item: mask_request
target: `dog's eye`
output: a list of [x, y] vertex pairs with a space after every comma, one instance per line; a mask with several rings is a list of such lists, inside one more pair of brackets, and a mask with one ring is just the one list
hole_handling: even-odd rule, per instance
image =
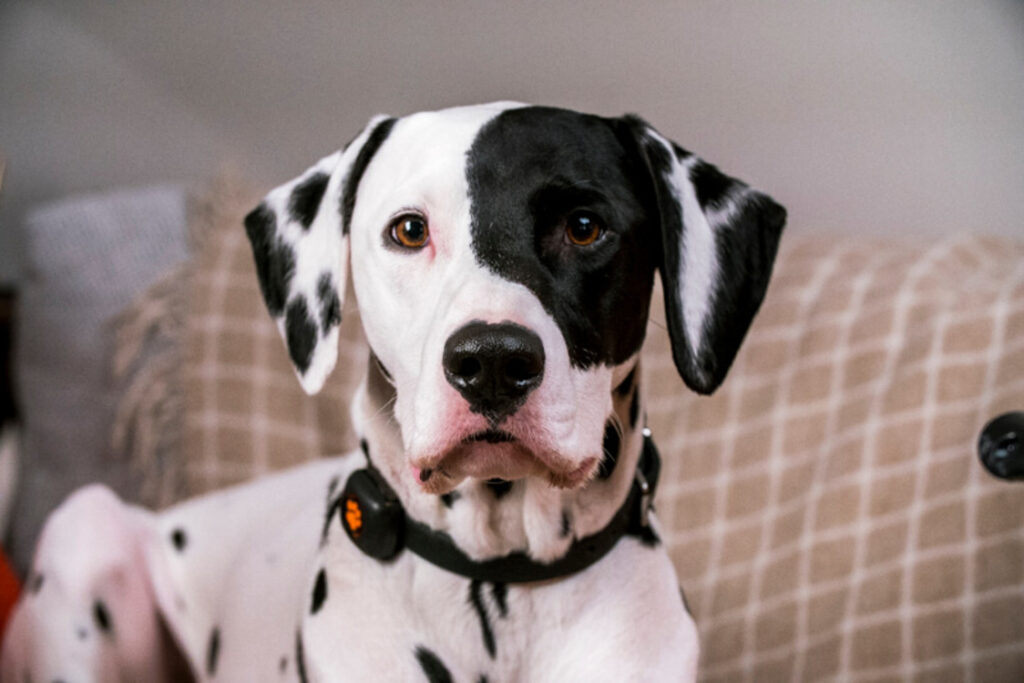
[[593, 214], [579, 212], [570, 215], [565, 220], [565, 232], [570, 243], [579, 246], [586, 246], [594, 243], [604, 234], [604, 227]]
[[391, 240], [402, 247], [410, 249], [418, 249], [424, 247], [429, 241], [429, 232], [426, 219], [421, 216], [413, 214], [405, 214], [395, 219], [391, 225], [390, 232]]

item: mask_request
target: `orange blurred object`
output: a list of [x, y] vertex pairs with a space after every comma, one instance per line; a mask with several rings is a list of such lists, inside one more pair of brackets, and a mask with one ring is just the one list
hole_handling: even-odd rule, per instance
[[2, 642], [8, 619], [20, 593], [20, 583], [9, 563], [5, 553], [0, 549], [0, 642]]

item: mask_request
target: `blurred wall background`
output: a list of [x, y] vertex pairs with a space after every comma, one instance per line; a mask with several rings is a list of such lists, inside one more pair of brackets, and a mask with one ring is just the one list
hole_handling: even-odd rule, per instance
[[31, 204], [72, 193], [169, 179], [200, 180], [231, 159], [262, 185], [285, 180], [351, 137], [369, 116], [498, 99], [519, 99], [612, 115], [635, 110], [676, 141], [774, 195], [790, 209], [791, 230], [934, 235], [966, 230], [1024, 236], [1024, 4], [1016, 0], [852, 2], [672, 2], [653, 0], [574, 2], [307, 0], [287, 3], [244, 0], [79, 0], [74, 2], [7, 0], [0, 4], [0, 152], [9, 163], [0, 202], [0, 281], [14, 277], [20, 265], [11, 227]]

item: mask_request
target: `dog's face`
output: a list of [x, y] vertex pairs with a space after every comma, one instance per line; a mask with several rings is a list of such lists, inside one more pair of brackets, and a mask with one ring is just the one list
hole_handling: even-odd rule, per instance
[[631, 370], [643, 340], [655, 268], [661, 269], [674, 356], [683, 379], [695, 390], [709, 393], [720, 383], [764, 294], [784, 216], [782, 207], [670, 143], [636, 117], [609, 119], [556, 109], [497, 103], [374, 121], [344, 150], [325, 159], [297, 179], [274, 190], [246, 219], [265, 299], [280, 328], [305, 389], [316, 392], [335, 362], [340, 303], [348, 265], [367, 337], [375, 358], [395, 388], [394, 414], [400, 427], [411, 477], [435, 494], [448, 491], [466, 477], [513, 479], [538, 475], [561, 487], [579, 486], [598, 469], [613, 389]]

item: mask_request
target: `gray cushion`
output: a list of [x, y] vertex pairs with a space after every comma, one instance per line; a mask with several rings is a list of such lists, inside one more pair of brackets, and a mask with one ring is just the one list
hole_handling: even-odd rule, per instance
[[117, 393], [110, 377], [111, 330], [108, 322], [164, 269], [187, 258], [185, 231], [185, 189], [179, 185], [169, 185], [59, 201], [31, 212], [21, 227], [26, 262], [19, 292], [15, 348], [15, 372], [24, 423], [20, 480], [8, 548], [16, 567], [26, 569], [37, 533], [45, 515], [73, 489], [90, 481], [103, 481], [131, 499], [127, 463], [112, 453], [110, 433]]

